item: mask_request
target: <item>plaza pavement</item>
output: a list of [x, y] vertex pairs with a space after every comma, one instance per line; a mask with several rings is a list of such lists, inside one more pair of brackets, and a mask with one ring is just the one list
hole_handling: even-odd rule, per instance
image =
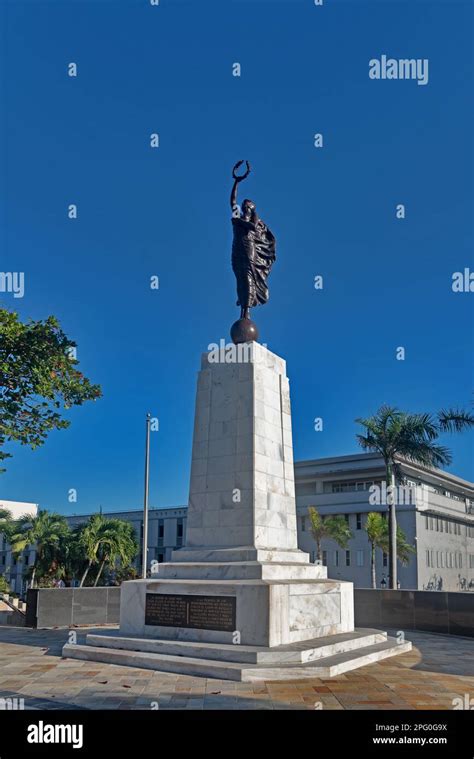
[[[413, 644], [412, 651], [333, 678], [278, 682], [240, 683], [178, 675], [112, 665], [61, 658], [62, 645], [68, 640], [69, 629], [40, 630], [5, 626], [0, 628], [0, 698], [23, 698], [25, 709], [295, 709], [400, 710], [453, 709], [453, 698], [474, 698], [474, 639], [415, 632], [406, 635]], [[86, 633], [112, 628], [76, 628], [78, 644], [84, 642]]]

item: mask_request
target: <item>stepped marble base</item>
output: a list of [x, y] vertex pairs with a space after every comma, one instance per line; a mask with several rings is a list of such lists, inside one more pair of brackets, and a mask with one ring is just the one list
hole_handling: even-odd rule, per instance
[[307, 678], [329, 678], [407, 651], [411, 650], [411, 642], [399, 643], [384, 632], [370, 629], [357, 629], [350, 633], [332, 635], [328, 637], [272, 648], [226, 644], [173, 641], [105, 634], [88, 634], [86, 645], [65, 644], [63, 651], [63, 657], [156, 670], [171, 673], [239, 681], [292, 680]]

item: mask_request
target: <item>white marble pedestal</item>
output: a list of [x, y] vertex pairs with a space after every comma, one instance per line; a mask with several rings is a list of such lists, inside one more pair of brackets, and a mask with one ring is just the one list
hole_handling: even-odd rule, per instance
[[286, 678], [331, 675], [407, 649], [410, 644], [399, 646], [378, 630], [354, 631], [352, 583], [328, 580], [326, 568], [309, 563], [309, 555], [298, 550], [297, 537], [289, 387], [284, 360], [254, 342], [203, 356], [198, 379], [186, 543], [186, 547], [174, 552], [170, 563], [159, 565], [159, 572], [153, 579], [127, 582], [122, 585], [119, 635], [88, 636], [86, 646], [65, 645], [63, 655], [112, 661], [176, 672], [237, 679]]

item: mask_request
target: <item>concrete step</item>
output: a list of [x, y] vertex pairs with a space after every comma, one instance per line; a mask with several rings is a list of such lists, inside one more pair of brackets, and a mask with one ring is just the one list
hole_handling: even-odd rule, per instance
[[357, 631], [318, 638], [312, 640], [275, 647], [271, 649], [257, 646], [209, 643], [132, 637], [110, 634], [88, 634], [86, 640], [87, 645], [122, 650], [209, 659], [221, 661], [255, 664], [277, 664], [310, 662], [330, 656], [351, 651], [387, 641], [387, 633], [378, 630], [368, 629], [358, 629]]
[[312, 662], [302, 663], [290, 663], [272, 666], [266, 664], [254, 665], [197, 658], [135, 651], [128, 651], [96, 646], [67, 644], [63, 648], [63, 657], [91, 661], [95, 661], [179, 674], [239, 681], [284, 680], [296, 680], [302, 678], [312, 678], [331, 677], [378, 661], [411, 650], [411, 642], [398, 644], [395, 638], [388, 638], [385, 642], [379, 643], [352, 651], [341, 653]]
[[160, 564], [157, 574], [152, 577], [156, 580], [165, 579], [177, 579], [226, 580], [249, 579], [272, 580], [310, 580], [327, 579], [327, 568], [321, 565], [307, 564], [296, 562], [259, 562], [255, 561], [219, 563], [215, 562], [176, 562]]
[[394, 638], [388, 637], [386, 641], [352, 651], [335, 655], [315, 662], [309, 662], [305, 664], [289, 664], [282, 666], [269, 667], [264, 665], [253, 668], [249, 667], [242, 670], [242, 681], [277, 680], [290, 680], [304, 678], [330, 678], [344, 673], [411, 650], [412, 646], [410, 642], [400, 643]]

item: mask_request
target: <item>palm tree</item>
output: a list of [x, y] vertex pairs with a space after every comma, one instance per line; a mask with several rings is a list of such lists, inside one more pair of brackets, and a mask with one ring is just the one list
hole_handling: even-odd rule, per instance
[[102, 514], [95, 514], [90, 517], [88, 522], [84, 525], [79, 526], [78, 534], [78, 542], [82, 550], [87, 561], [87, 565], [80, 581], [80, 587], [83, 587], [86, 578], [93, 564], [98, 563], [98, 554], [101, 543], [104, 539], [105, 519]]
[[138, 547], [133, 527], [130, 523], [124, 521], [119, 519], [105, 519], [106, 522], [102, 540], [99, 549], [99, 553], [101, 561], [98, 573], [95, 579], [94, 586], [97, 586], [100, 577], [106, 563], [113, 567], [118, 560], [123, 567], [129, 565], [137, 553]]
[[19, 555], [29, 545], [35, 545], [35, 560], [31, 570], [31, 587], [34, 587], [37, 573], [39, 568], [44, 572], [56, 564], [59, 551], [60, 541], [67, 535], [69, 528], [65, 518], [58, 514], [44, 510], [39, 510], [37, 515], [24, 515], [15, 521], [11, 531], [10, 540], [12, 552]]
[[99, 569], [93, 586], [96, 586], [106, 564], [114, 565], [119, 559], [125, 565], [129, 564], [137, 553], [138, 549], [133, 526], [124, 520], [107, 518], [101, 514], [95, 514], [89, 520], [87, 524], [79, 527], [78, 544], [87, 561], [87, 565], [83, 574], [80, 585], [82, 587], [93, 565], [99, 564]]
[[[365, 528], [371, 547], [371, 574], [372, 588], [376, 588], [375, 554], [376, 548], [380, 548], [384, 553], [388, 553], [389, 543], [389, 527], [385, 518], [380, 512], [368, 512]], [[406, 540], [404, 532], [397, 525], [397, 557], [404, 566], [409, 563], [410, 555], [416, 551]]]
[[8, 541], [8, 539], [12, 524], [12, 519], [11, 512], [4, 508], [0, 508], [0, 534], [4, 534]]
[[386, 471], [387, 493], [387, 503], [389, 510], [389, 556], [390, 588], [397, 589], [397, 574], [396, 539], [397, 534], [396, 515], [396, 502], [395, 491], [397, 458], [401, 457], [427, 467], [437, 467], [449, 465], [452, 461], [450, 450], [436, 441], [443, 432], [459, 432], [474, 425], [474, 414], [456, 409], [442, 410], [436, 415], [426, 413], [418, 414], [410, 414], [384, 404], [372, 417], [355, 419], [367, 430], [365, 435], [357, 435], [358, 442], [363, 449], [378, 452], [384, 461]]
[[322, 560], [321, 542], [323, 538], [328, 538], [334, 540], [341, 548], [345, 549], [349, 540], [354, 536], [345, 518], [340, 515], [322, 517], [315, 507], [309, 507], [308, 511], [310, 519], [310, 531], [316, 543], [316, 552], [318, 561]]
[[371, 574], [372, 588], [375, 589], [377, 587], [376, 582], [376, 569], [375, 560], [376, 548], [381, 548], [385, 551], [385, 544], [388, 530], [388, 526], [386, 521], [383, 517], [381, 513], [377, 512], [368, 513], [365, 527], [371, 547]]
[[56, 576], [70, 582], [78, 576], [81, 577], [86, 567], [87, 561], [84, 555], [84, 551], [80, 541], [82, 526], [78, 525], [69, 532], [61, 542]]

